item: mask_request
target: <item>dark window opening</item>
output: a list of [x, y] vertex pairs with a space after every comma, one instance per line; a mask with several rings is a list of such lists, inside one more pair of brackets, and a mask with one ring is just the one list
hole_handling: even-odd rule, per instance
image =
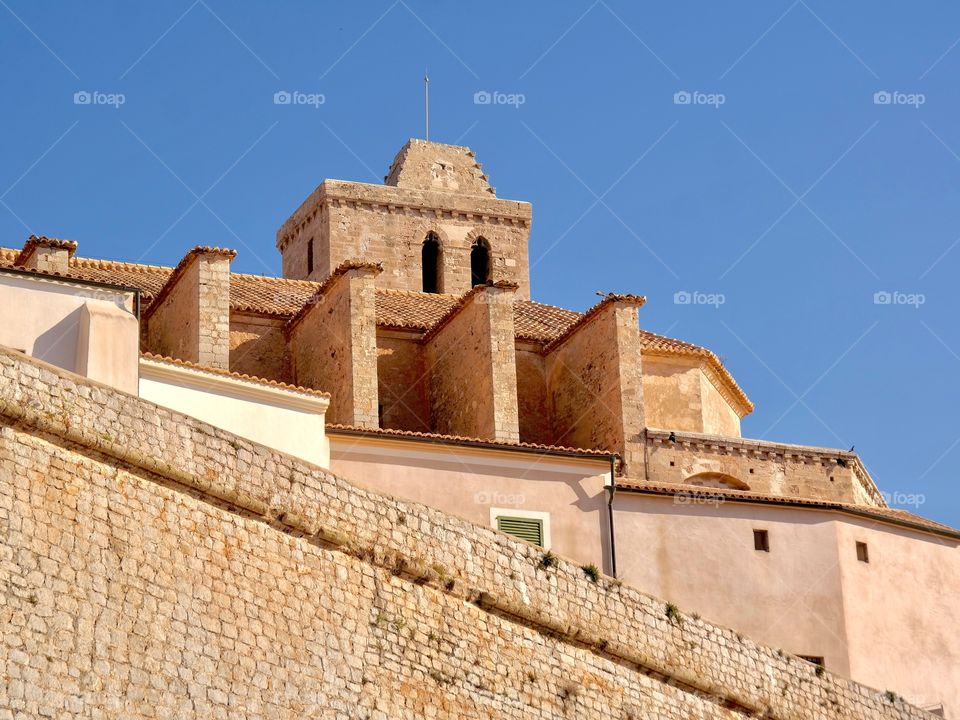
[[753, 530], [755, 550], [757, 551], [770, 552], [769, 537], [768, 531], [764, 530]]
[[438, 293], [442, 291], [441, 284], [441, 254], [439, 238], [433, 233], [429, 233], [423, 243], [422, 250], [422, 290], [426, 293]]
[[856, 541], [856, 547], [857, 559], [862, 562], [869, 563], [869, 556], [867, 543]]
[[314, 242], [313, 238], [308, 240], [307, 247], [307, 274], [308, 276], [313, 273], [314, 267]]
[[824, 656], [816, 656], [798, 655], [801, 659], [820, 667], [825, 668], [824, 660]]
[[487, 284], [491, 279], [490, 247], [487, 241], [483, 238], [478, 238], [472, 247], [471, 252], [471, 287], [478, 285]]

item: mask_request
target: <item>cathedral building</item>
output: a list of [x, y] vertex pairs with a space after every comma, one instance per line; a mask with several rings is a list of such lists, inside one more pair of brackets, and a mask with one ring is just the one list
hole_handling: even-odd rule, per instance
[[[19, 248], [0, 249], [0, 344], [21, 353], [347, 479], [360, 487], [430, 507], [507, 535], [624, 583], [757, 641], [840, 675], [950, 718], [960, 711], [960, 554], [960, 531], [889, 505], [855, 452], [743, 438], [740, 423], [754, 405], [713, 350], [643, 330], [643, 295], [608, 294], [583, 314], [533, 300], [528, 247], [533, 215], [530, 203], [499, 198], [471, 149], [412, 139], [400, 149], [381, 185], [327, 179], [308, 195], [276, 232], [282, 278], [233, 273], [234, 250], [197, 246], [171, 267], [84, 257], [74, 241], [32, 236]], [[257, 458], [245, 448], [237, 450], [238, 463]]]

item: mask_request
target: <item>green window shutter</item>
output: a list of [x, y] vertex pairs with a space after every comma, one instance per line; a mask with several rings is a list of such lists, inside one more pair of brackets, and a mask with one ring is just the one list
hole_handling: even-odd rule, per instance
[[532, 543], [538, 546], [543, 546], [543, 521], [539, 519], [522, 518], [506, 516], [497, 516], [496, 521], [498, 530], [507, 534]]

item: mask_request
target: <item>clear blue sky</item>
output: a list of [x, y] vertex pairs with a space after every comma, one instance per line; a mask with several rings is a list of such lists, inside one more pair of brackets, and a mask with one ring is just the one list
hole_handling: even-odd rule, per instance
[[[405, 139], [423, 136], [423, 71], [428, 65], [431, 79], [431, 139], [474, 147], [500, 197], [532, 201], [535, 210], [530, 250], [534, 298], [579, 310], [593, 304], [596, 290], [645, 293], [642, 327], [709, 346], [721, 356], [758, 407], [743, 423], [744, 436], [846, 448], [854, 443], [883, 490], [926, 500], [910, 509], [960, 527], [957, 469], [960, 458], [960, 330], [956, 278], [960, 261], [960, 95], [960, 5], [807, 0], [741, 3], [517, 2], [460, 3], [407, 0], [359, 3], [176, 1], [160, 3], [79, 3], [0, 0], [0, 90], [4, 99], [0, 159], [0, 244], [18, 247], [30, 232], [77, 239], [83, 255], [175, 265], [187, 248], [203, 243], [237, 247], [236, 270], [279, 274], [274, 230], [324, 177], [379, 182]], [[323, 96], [323, 104], [274, 104], [274, 94], [283, 91]], [[475, 104], [475, 93], [486, 91], [509, 103]], [[722, 300], [722, 304], [676, 303], [682, 291], [701, 301]]]

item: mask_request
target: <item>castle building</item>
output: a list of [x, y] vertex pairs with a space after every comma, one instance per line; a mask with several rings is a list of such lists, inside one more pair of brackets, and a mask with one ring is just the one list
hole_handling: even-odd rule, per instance
[[0, 249], [0, 345], [138, 399], [140, 415], [153, 403], [193, 419], [221, 439], [236, 436], [236, 463], [276, 462], [270, 451], [331, 472], [367, 489], [431, 507], [521, 540], [637, 588], [782, 651], [949, 717], [960, 712], [960, 642], [950, 630], [960, 625], [960, 531], [888, 505], [859, 457], [852, 452], [742, 438], [740, 421], [754, 407], [719, 357], [707, 348], [642, 330], [641, 295], [609, 294], [583, 314], [531, 300], [528, 251], [532, 216], [530, 203], [499, 198], [470, 149], [411, 139], [395, 157], [382, 185], [325, 179], [276, 232], [282, 278], [232, 273], [233, 250], [196, 246], [172, 268], [81, 257], [76, 242], [33, 236], [20, 248]]

